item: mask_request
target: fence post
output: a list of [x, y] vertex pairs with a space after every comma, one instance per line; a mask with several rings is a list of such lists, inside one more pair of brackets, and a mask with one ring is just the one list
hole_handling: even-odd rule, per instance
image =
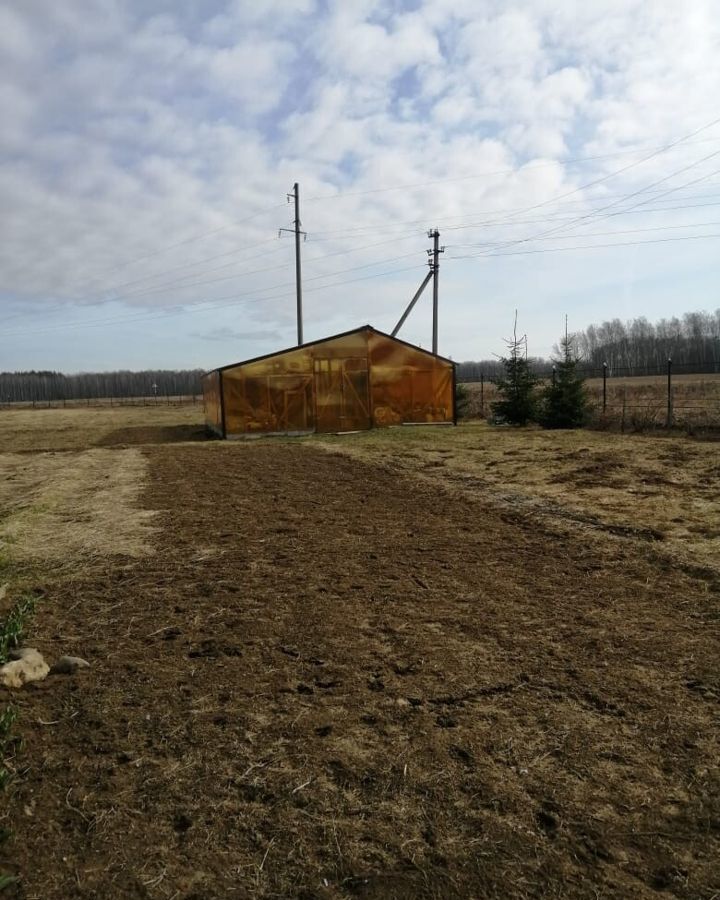
[[666, 427], [670, 428], [673, 423], [672, 385], [672, 360], [670, 356], [667, 361], [667, 404]]
[[484, 415], [484, 374], [485, 373], [481, 372], [480, 377], [480, 385], [481, 391], [480, 389], [481, 398], [480, 396], [481, 406], [481, 415], [485, 416]]
[[603, 362], [603, 414], [607, 413], [606, 412], [607, 406], [607, 376], [608, 366], [607, 362]]

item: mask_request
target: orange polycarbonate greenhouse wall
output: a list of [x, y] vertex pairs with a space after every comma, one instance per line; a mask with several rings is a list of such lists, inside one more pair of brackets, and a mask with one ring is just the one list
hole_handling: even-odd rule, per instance
[[206, 423], [211, 430], [221, 436], [223, 436], [220, 376], [219, 371], [215, 370], [204, 376], [202, 380]]
[[[454, 412], [454, 368], [452, 363], [368, 327], [284, 352], [224, 368], [218, 382], [222, 395], [221, 422], [223, 409], [226, 437], [279, 433], [343, 432], [411, 422], [452, 423]], [[217, 432], [218, 416], [212, 372], [204, 378], [207, 425]]]
[[407, 423], [422, 423], [453, 422], [454, 410], [454, 367], [452, 363], [377, 332], [371, 332], [368, 336], [370, 370], [372, 374], [372, 389], [373, 425], [380, 426]]

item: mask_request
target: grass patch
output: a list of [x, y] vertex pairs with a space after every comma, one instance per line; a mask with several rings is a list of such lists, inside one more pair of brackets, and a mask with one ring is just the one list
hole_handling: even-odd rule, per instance
[[720, 530], [720, 475], [716, 445], [688, 441], [685, 437], [663, 430], [661, 435], [620, 434], [587, 430], [549, 431], [534, 427], [522, 428], [497, 427], [470, 421], [455, 428], [428, 427], [379, 429], [349, 436], [313, 435], [308, 444], [402, 471], [496, 503], [537, 514], [538, 509], [564, 527], [568, 521], [593, 521], [612, 527], [617, 534], [665, 533], [664, 550], [682, 562], [720, 571], [718, 549]]
[[9, 651], [17, 647], [24, 630], [25, 622], [35, 609], [35, 598], [30, 595], [25, 595], [16, 602], [5, 619], [0, 626], [0, 666], [8, 661]]
[[152, 530], [152, 512], [140, 509], [139, 498], [146, 482], [147, 461], [139, 447], [115, 450], [95, 450], [57, 454], [0, 454], [0, 508], [6, 508], [9, 513], [0, 523], [0, 536], [15, 565], [22, 567], [23, 574], [29, 565], [43, 566], [46, 562], [61, 563], [72, 571], [77, 565], [78, 559], [119, 554], [141, 556], [148, 552]]
[[[0, 624], [0, 666], [7, 661], [10, 651], [19, 645], [27, 619], [32, 615], [35, 605], [35, 597], [26, 594], [20, 597], [11, 608], [8, 614]], [[0, 794], [5, 791], [12, 778], [12, 772], [7, 763], [11, 751], [16, 747], [17, 739], [12, 737], [12, 728], [17, 718], [17, 708], [9, 703], [4, 709], [0, 710]], [[0, 870], [0, 892], [17, 883], [18, 879], [14, 876], [3, 874]], [[0, 824], [0, 847], [9, 839], [10, 831]], [[0, 575], [8, 568], [7, 557], [0, 559]]]
[[[9, 704], [0, 714], [0, 791], [4, 790], [9, 782], [11, 775], [4, 762], [6, 758], [8, 750], [12, 742], [10, 735], [12, 726], [17, 717], [17, 709], [13, 706]], [[6, 836], [0, 828], [0, 844]]]

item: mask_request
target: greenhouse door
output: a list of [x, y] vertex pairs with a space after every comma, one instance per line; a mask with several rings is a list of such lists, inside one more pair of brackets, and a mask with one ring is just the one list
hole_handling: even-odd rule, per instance
[[370, 429], [371, 424], [367, 360], [363, 358], [348, 358], [344, 359], [314, 359], [316, 428], [317, 432], [338, 432]]

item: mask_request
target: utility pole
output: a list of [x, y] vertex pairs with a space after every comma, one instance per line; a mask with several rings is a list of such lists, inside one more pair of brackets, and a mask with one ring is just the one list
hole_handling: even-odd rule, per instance
[[[439, 232], [436, 227], [433, 231], [428, 232], [428, 237], [433, 237], [433, 244], [431, 270], [433, 274], [433, 317], [432, 340], [432, 351], [435, 356], [438, 352], [438, 303], [439, 281], [439, 254], [444, 252], [445, 247], [439, 248]], [[432, 252], [428, 250], [428, 255]]]
[[300, 238], [300, 228], [299, 191], [299, 185], [296, 181], [294, 188], [295, 220], [294, 219], [295, 235], [296, 273], [297, 315], [298, 346], [302, 346], [303, 342], [302, 296], [301, 263]]
[[296, 182], [293, 189], [293, 193], [287, 195], [288, 202], [294, 201], [295, 216], [293, 229], [285, 228], [280, 228], [280, 234], [284, 231], [292, 231], [295, 235], [296, 288], [297, 306], [297, 324], [298, 346], [303, 346], [302, 292], [301, 260], [300, 243], [300, 235], [306, 236], [306, 232], [301, 231], [300, 211], [299, 200], [299, 184]]
[[396, 336], [428, 284], [433, 279], [433, 318], [432, 353], [437, 356], [438, 316], [438, 286], [439, 256], [446, 248], [439, 248], [439, 231], [435, 229], [428, 232], [428, 237], [433, 238], [433, 249], [426, 251], [430, 259], [428, 273], [405, 310], [399, 321], [391, 333], [392, 338]]
[[404, 312], [401, 318], [390, 335], [394, 338], [399, 331], [412, 310], [415, 304], [423, 292], [425, 288], [433, 276], [432, 268], [426, 276], [410, 302]]

